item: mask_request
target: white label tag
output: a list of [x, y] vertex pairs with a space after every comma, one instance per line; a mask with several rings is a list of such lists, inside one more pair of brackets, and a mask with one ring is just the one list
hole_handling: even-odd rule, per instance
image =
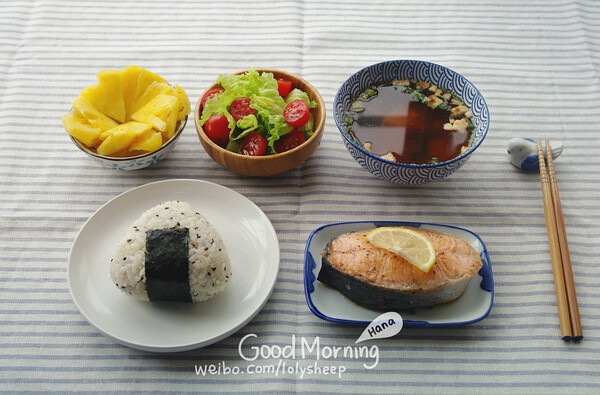
[[400, 332], [403, 326], [403, 320], [400, 314], [396, 312], [387, 312], [375, 318], [367, 327], [356, 341], [354, 344], [367, 340], [386, 338], [392, 337], [393, 336]]

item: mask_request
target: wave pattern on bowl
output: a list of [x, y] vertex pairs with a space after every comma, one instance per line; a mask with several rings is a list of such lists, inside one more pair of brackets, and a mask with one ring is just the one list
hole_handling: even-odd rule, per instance
[[[432, 63], [415, 60], [398, 60], [379, 63], [362, 69], [348, 78], [338, 91], [334, 100], [334, 119], [344, 139], [344, 143], [354, 159], [367, 170], [379, 178], [399, 184], [424, 184], [429, 182], [441, 180], [458, 170], [469, 158], [470, 154], [480, 145], [487, 133], [489, 126], [489, 114], [487, 105], [482, 95], [473, 84], [461, 75], [448, 68]], [[342, 130], [342, 120], [353, 99], [367, 87], [389, 82], [397, 78], [423, 80], [448, 89], [462, 98], [464, 103], [470, 108], [476, 121], [476, 128], [473, 132], [471, 145], [467, 151], [454, 159], [437, 164], [407, 164], [387, 161], [369, 152], [355, 144], [347, 133]]]
[[95, 161], [103, 166], [113, 169], [118, 170], [124, 170], [128, 171], [141, 169], [152, 165], [159, 162], [166, 157], [170, 150], [167, 152], [163, 152], [149, 156], [143, 157], [145, 158], [127, 160], [122, 162], [117, 162], [107, 163], [104, 159], [95, 157], [90, 157]]
[[356, 159], [359, 164], [378, 178], [396, 183], [407, 184], [423, 184], [443, 179], [451, 174], [465, 163], [468, 158], [466, 157], [458, 161], [450, 163], [445, 166], [432, 169], [428, 168], [412, 167], [398, 167], [397, 163], [381, 160], [373, 160], [372, 156], [361, 155], [361, 152], [345, 139], [344, 143], [351, 154]]

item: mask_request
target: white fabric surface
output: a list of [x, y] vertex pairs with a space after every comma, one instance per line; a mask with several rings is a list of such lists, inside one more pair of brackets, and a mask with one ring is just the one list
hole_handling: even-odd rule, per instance
[[[1, 391], [309, 393], [597, 393], [600, 389], [600, 308], [599, 221], [598, 140], [600, 88], [600, 3], [592, 0], [512, 1], [277, 1], [75, 1], [4, 1], [0, 3], [0, 381]], [[206, 179], [240, 192], [261, 207], [273, 223], [281, 243], [281, 268], [273, 295], [261, 313], [238, 333], [209, 347], [180, 354], [160, 355], [129, 349], [100, 334], [79, 313], [70, 296], [66, 278], [67, 256], [80, 227], [101, 205], [118, 194], [145, 183], [172, 178]], [[310, 312], [304, 298], [302, 271], [305, 241], [312, 230], [329, 222], [376, 219], [436, 222], [465, 227], [479, 234], [488, 246], [494, 273], [496, 296], [491, 314], [482, 322], [459, 328], [404, 329], [397, 337], [376, 342], [381, 352], [378, 366], [368, 371], [357, 361], [343, 361], [348, 370], [341, 378], [329, 375], [195, 375], [194, 366], [225, 361], [230, 366], [247, 367], [236, 349], [242, 336], [255, 332], [264, 344], [287, 345], [292, 334], [336, 346], [352, 345], [363, 329], [322, 321]], [[103, 68], [119, 68], [131, 64], [141, 65], [184, 87], [193, 102], [218, 75], [256, 67], [278, 68], [301, 75], [319, 89], [329, 110], [323, 140], [315, 154], [302, 166], [282, 176], [261, 179], [239, 176], [220, 168], [202, 149], [191, 120], [175, 149], [165, 161], [142, 171], [124, 172], [105, 169], [88, 159], [72, 144], [59, 121], [80, 89], [94, 82], [96, 73]], [[380, 181], [361, 168], [345, 150], [331, 114], [333, 96], [346, 77], [369, 64], [390, 59], [422, 59], [448, 66], [471, 80], [485, 96], [490, 109], [491, 125], [488, 137], [467, 164], [445, 181], [420, 187], [403, 187]], [[555, 138], [565, 142], [564, 152], [556, 162], [585, 336], [579, 345], [560, 341], [546, 231], [538, 175], [519, 171], [507, 162], [506, 143], [512, 137]]]

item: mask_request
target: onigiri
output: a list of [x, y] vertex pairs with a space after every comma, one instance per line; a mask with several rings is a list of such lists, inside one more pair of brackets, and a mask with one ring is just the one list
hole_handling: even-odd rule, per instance
[[217, 294], [224, 291], [232, 276], [230, 260], [224, 243], [220, 235], [207, 219], [187, 203], [179, 201], [167, 201], [148, 210], [136, 221], [130, 227], [118, 245], [110, 262], [110, 278], [120, 290], [142, 301], [201, 302], [212, 298]]

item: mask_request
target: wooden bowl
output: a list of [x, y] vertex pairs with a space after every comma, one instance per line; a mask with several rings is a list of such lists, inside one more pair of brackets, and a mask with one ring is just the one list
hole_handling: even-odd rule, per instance
[[[311, 156], [320, 143], [325, 122], [326, 112], [324, 103], [320, 94], [313, 86], [303, 79], [295, 75], [283, 71], [267, 69], [257, 69], [259, 73], [268, 72], [273, 73], [275, 78], [282, 78], [292, 81], [294, 88], [299, 88], [308, 94], [309, 98], [317, 103], [317, 107], [314, 111], [314, 133], [306, 142], [299, 146], [283, 153], [257, 157], [244, 155], [229, 151], [212, 142], [199, 124], [201, 101], [201, 94], [194, 111], [194, 117], [197, 133], [202, 144], [207, 153], [218, 163], [224, 167], [238, 174], [254, 176], [272, 176], [286, 172], [300, 165]], [[214, 84], [207, 89], [215, 88], [218, 84]], [[241, 71], [236, 74], [241, 74], [247, 71]]]

